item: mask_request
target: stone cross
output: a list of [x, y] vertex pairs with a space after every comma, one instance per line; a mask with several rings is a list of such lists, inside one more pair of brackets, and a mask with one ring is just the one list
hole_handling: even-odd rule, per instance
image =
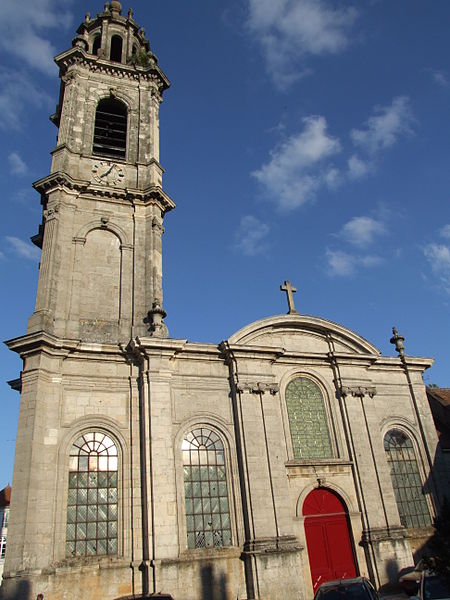
[[286, 280], [283, 285], [280, 285], [280, 290], [286, 292], [288, 304], [289, 309], [288, 314], [298, 314], [298, 312], [295, 308], [294, 300], [293, 297], [293, 293], [297, 292], [297, 289], [290, 284], [292, 283], [288, 280]]

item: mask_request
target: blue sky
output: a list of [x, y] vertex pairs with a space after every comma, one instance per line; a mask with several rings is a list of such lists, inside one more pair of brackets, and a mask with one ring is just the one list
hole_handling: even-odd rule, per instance
[[[178, 207], [166, 216], [164, 242], [164, 300], [170, 336], [218, 343], [249, 322], [288, 310], [279, 286], [287, 278], [297, 285], [296, 304], [299, 312], [325, 317], [359, 332], [387, 355], [395, 354], [389, 343], [393, 324], [405, 335], [407, 354], [435, 357], [435, 365], [426, 374], [426, 382], [450, 387], [448, 341], [450, 294], [450, 58], [449, 45], [450, 3], [446, 0], [364, 0], [339, 2], [328, 0], [239, 0], [217, 1], [133, 0], [134, 19], [146, 29], [152, 49], [172, 83], [161, 108], [161, 161], [166, 171], [163, 185]], [[40, 252], [28, 242], [40, 223], [39, 197], [30, 183], [48, 174], [57, 131], [48, 119], [58, 100], [59, 80], [51, 56], [67, 48], [86, 11], [101, 12], [104, 2], [60, 0], [3, 0], [0, 27], [1, 66], [0, 107], [2, 208], [0, 257], [3, 285], [0, 316], [3, 340], [23, 334], [34, 304]], [[0, 489], [11, 480], [19, 397], [5, 382], [18, 376], [21, 361], [4, 347], [1, 360]]]

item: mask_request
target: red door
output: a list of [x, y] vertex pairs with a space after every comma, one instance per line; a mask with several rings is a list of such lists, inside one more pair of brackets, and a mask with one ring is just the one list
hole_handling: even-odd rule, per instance
[[345, 507], [338, 497], [330, 491], [322, 488], [314, 489], [306, 498], [303, 507], [303, 514], [305, 518], [305, 530], [311, 574], [314, 592], [316, 591], [319, 585], [326, 581], [342, 578], [348, 578], [356, 576], [356, 570], [352, 545], [349, 532]]

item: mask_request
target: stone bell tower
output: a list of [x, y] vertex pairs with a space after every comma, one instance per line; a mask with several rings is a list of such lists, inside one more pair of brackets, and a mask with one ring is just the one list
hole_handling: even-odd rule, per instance
[[[143, 29], [134, 21], [131, 9], [123, 16], [120, 2], [113, 0], [93, 19], [88, 12], [70, 48], [56, 57], [61, 79], [59, 103], [51, 119], [59, 130], [49, 175], [33, 184], [41, 196], [43, 210], [42, 223], [32, 240], [42, 251], [35, 309], [28, 322], [27, 333], [6, 343], [24, 359], [23, 373], [13, 386], [21, 391], [8, 547], [0, 598], [34, 600], [38, 594], [54, 599], [116, 597], [139, 590], [139, 570], [148, 571], [148, 518], [145, 422], [136, 365], [126, 350], [130, 341], [143, 337], [162, 344], [169, 335], [164, 322], [162, 283], [162, 239], [164, 214], [176, 206], [162, 188], [163, 169], [159, 161], [159, 107], [169, 83], [150, 48]], [[81, 564], [89, 571], [80, 575]]]
[[58, 337], [98, 342], [123, 342], [136, 335], [168, 336], [163, 322], [161, 241], [164, 214], [176, 206], [162, 189], [162, 168], [159, 162], [159, 106], [169, 83], [151, 51], [144, 30], [135, 23], [131, 9], [123, 17], [121, 3], [112, 0], [94, 20], [88, 14], [78, 29], [72, 48], [58, 55], [55, 60], [60, 70], [61, 83], [60, 100], [52, 120], [59, 129], [57, 145], [52, 154], [51, 174], [33, 185], [42, 197], [43, 221], [38, 235], [32, 240], [43, 249], [35, 311], [29, 321], [28, 334], [42, 331]]

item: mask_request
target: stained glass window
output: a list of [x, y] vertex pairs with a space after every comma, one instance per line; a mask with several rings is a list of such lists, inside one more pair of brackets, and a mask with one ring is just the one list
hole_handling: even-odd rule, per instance
[[118, 544], [117, 540], [118, 502], [118, 457], [116, 445], [108, 436], [100, 432], [90, 432], [82, 435], [75, 441], [70, 452], [66, 540], [66, 556], [106, 555], [117, 554]]
[[231, 528], [224, 448], [222, 441], [216, 433], [206, 428], [199, 428], [192, 431], [185, 436], [182, 444], [187, 535], [187, 542], [188, 548], [222, 547], [231, 545]]
[[401, 523], [404, 527], [411, 528], [425, 527], [431, 525], [431, 519], [427, 503], [423, 493], [423, 488], [415, 453], [411, 439], [402, 431], [394, 429], [385, 434], [384, 443], [386, 457], [390, 470], [391, 479], [398, 508]]
[[298, 459], [329, 458], [333, 455], [324, 400], [322, 393], [317, 384], [308, 378], [297, 378], [290, 382], [286, 389], [286, 401], [294, 458]]

